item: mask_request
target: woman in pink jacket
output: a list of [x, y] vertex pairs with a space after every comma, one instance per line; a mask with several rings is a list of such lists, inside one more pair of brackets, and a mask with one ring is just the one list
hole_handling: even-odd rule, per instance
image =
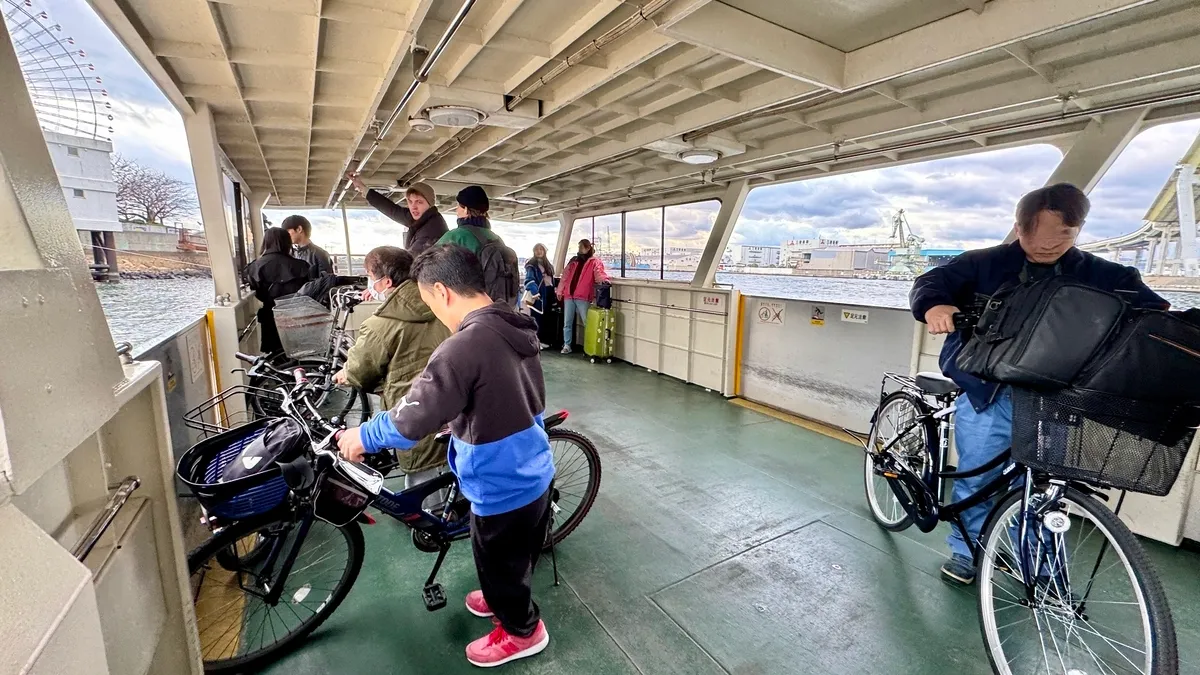
[[578, 254], [568, 262], [563, 272], [555, 293], [564, 306], [564, 343], [562, 354], [569, 354], [572, 350], [574, 326], [576, 313], [585, 323], [589, 305], [594, 300], [596, 283], [609, 281], [601, 260], [594, 256], [594, 248], [589, 240], [583, 239], [579, 240]]

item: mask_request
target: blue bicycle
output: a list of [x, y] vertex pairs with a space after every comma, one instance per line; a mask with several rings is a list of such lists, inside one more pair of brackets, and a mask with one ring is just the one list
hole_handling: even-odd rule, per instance
[[[294, 385], [276, 389], [281, 414], [304, 431], [294, 450], [278, 455], [266, 470], [222, 483], [223, 471], [278, 418], [264, 418], [219, 432], [193, 446], [181, 457], [176, 473], [199, 500], [214, 536], [189, 554], [188, 562], [205, 672], [236, 672], [256, 668], [294, 647], [335, 611], [352, 587], [361, 568], [365, 549], [361, 525], [374, 523], [366, 508], [373, 507], [412, 528], [417, 547], [438, 554], [423, 587], [423, 601], [430, 612], [446, 605], [445, 592], [435, 579], [452, 543], [470, 536], [469, 503], [462, 497], [452, 473], [397, 493], [385, 488], [383, 475], [369, 466], [340, 459], [335, 440], [343, 428], [338, 419], [325, 420], [313, 403], [320, 390], [297, 368]], [[600, 456], [591, 442], [579, 433], [560, 428], [568, 413], [563, 411], [544, 419], [554, 456], [556, 476], [551, 488], [552, 516], [546, 543], [548, 552], [579, 525], [595, 501], [601, 478]], [[252, 393], [233, 387], [199, 408], [209, 410], [242, 404]], [[446, 496], [435, 507], [422, 508], [427, 497], [436, 493]], [[239, 359], [256, 364], [259, 358], [238, 354]]]

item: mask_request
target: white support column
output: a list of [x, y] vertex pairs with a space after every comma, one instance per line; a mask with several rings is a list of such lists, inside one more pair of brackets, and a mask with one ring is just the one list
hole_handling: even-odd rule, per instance
[[346, 265], [345, 275], [353, 275], [353, 270], [351, 256], [351, 248], [347, 209], [343, 200], [341, 206], [341, 210], [344, 228], [344, 238]]
[[219, 160], [219, 153], [212, 114], [207, 104], [200, 101], [196, 106], [196, 113], [184, 117], [185, 130], [188, 141], [201, 216], [206, 236], [208, 252], [216, 294], [229, 296], [233, 303], [239, 302], [239, 290], [233, 255], [234, 247], [230, 240], [224, 194], [224, 183]]
[[1194, 181], [1196, 173], [1196, 167], [1188, 164], [1180, 164], [1178, 172], [1176, 186], [1177, 206], [1179, 215], [1180, 237], [1181, 247], [1180, 254], [1183, 264], [1183, 275], [1188, 276], [1197, 276], [1197, 236], [1194, 191]]
[[722, 198], [720, 208], [711, 231], [706, 241], [704, 252], [690, 286], [697, 288], [711, 287], [726, 248], [743, 207], [749, 191], [749, 182], [745, 179], [730, 182]]
[[[1076, 137], [1070, 148], [1046, 182], [1046, 186], [1060, 183], [1070, 183], [1088, 194], [1102, 178], [1110, 166], [1142, 128], [1148, 107], [1105, 115], [1100, 121], [1093, 119]], [[1013, 241], [1017, 236], [1013, 229], [1006, 238], [1005, 243]]]
[[570, 250], [570, 239], [575, 219], [574, 213], [569, 211], [564, 211], [559, 213], [558, 217], [560, 225], [556, 243], [554, 266], [558, 274], [562, 274], [567, 258], [568, 251]]
[[1145, 274], [1149, 274], [1153, 273], [1154, 261], [1161, 242], [1157, 239], [1150, 239], [1148, 247], [1146, 251], [1147, 255], [1146, 254], [1144, 265], [1141, 271]]
[[264, 230], [262, 216], [262, 209], [267, 200], [267, 197], [261, 197], [252, 193], [247, 196], [250, 207], [250, 234], [253, 245], [253, 257], [257, 257], [261, 253], [263, 236]]
[[1167, 254], [1170, 243], [1170, 237], [1167, 230], [1163, 230], [1161, 238], [1158, 264], [1156, 273], [1159, 275], [1165, 275], [1165, 268]]

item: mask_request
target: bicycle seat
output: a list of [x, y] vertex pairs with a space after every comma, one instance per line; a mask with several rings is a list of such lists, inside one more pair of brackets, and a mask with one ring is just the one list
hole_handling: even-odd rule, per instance
[[938, 373], [930, 372], [921, 372], [916, 375], [915, 379], [915, 383], [923, 392], [937, 396], [943, 396], [957, 391], [958, 387], [952, 380]]

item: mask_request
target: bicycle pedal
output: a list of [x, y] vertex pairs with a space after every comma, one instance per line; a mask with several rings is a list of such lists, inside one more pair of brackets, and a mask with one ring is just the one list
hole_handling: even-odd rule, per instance
[[423, 600], [427, 610], [432, 612], [444, 608], [447, 604], [447, 599], [442, 585], [436, 583], [423, 588]]

